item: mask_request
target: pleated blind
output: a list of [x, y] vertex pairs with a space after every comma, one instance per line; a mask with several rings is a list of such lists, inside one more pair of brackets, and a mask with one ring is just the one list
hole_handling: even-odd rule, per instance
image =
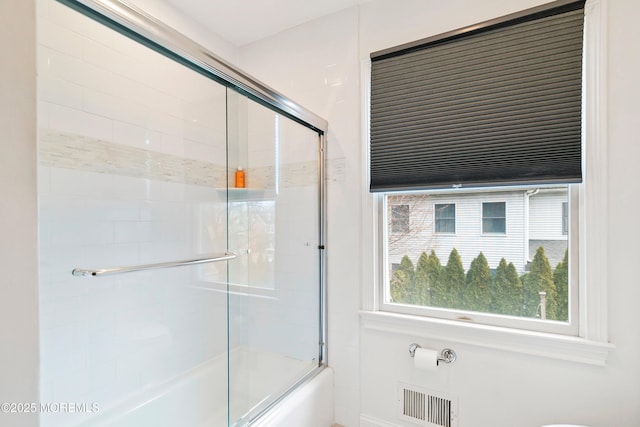
[[371, 191], [382, 191], [479, 186], [581, 182], [581, 121], [584, 2], [580, 1], [533, 14], [421, 44], [372, 54], [370, 162]]

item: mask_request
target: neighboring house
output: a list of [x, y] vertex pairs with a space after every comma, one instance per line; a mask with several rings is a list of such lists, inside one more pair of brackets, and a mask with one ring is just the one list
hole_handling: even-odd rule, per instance
[[434, 250], [442, 265], [446, 265], [451, 249], [457, 248], [466, 271], [472, 260], [482, 251], [492, 269], [496, 269], [502, 257], [514, 264], [519, 273], [524, 273], [538, 247], [542, 245], [553, 269], [561, 261], [567, 248], [568, 226], [568, 208], [567, 187], [520, 190], [497, 191], [493, 190], [460, 190], [455, 192], [422, 194], [404, 194], [387, 196], [389, 225], [388, 229], [389, 249], [388, 258], [392, 268], [399, 264], [402, 257], [407, 254], [415, 264], [421, 253]]

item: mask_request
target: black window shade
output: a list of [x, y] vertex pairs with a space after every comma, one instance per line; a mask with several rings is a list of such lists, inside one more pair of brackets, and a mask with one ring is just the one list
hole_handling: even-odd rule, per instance
[[372, 54], [370, 171], [372, 191], [413, 190], [439, 188], [529, 184], [572, 183], [581, 181], [582, 52], [583, 48], [584, 2], [581, 1], [445, 38], [391, 52]]

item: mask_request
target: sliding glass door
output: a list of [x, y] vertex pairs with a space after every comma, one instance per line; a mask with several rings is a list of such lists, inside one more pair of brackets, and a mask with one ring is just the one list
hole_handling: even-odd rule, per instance
[[323, 350], [322, 237], [322, 131], [267, 102], [258, 93], [243, 89], [86, 7], [84, 2], [41, 0], [38, 11], [39, 191], [41, 402], [71, 402], [74, 409], [42, 412], [41, 426], [203, 426], [246, 425], [321, 367]]
[[[230, 412], [232, 424], [243, 425], [262, 411], [319, 365], [320, 343], [320, 217], [319, 166], [320, 138], [318, 133], [230, 89], [228, 95], [229, 162], [230, 176], [229, 201], [229, 249], [239, 257], [229, 265], [229, 338]], [[238, 170], [244, 177], [244, 182], [235, 182]]]

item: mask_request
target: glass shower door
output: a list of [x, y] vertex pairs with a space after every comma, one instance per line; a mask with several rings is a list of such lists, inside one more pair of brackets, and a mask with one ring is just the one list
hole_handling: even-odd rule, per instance
[[[166, 426], [227, 425], [227, 262], [103, 275], [99, 270], [195, 259], [227, 252], [226, 87], [52, 0], [39, 2], [38, 27], [40, 298], [40, 385], [42, 402], [72, 402], [82, 405], [83, 411], [42, 413], [42, 427], [89, 425]], [[89, 277], [72, 276], [74, 267], [83, 270]]]
[[[299, 383], [319, 370], [323, 352], [322, 255], [321, 136], [313, 125], [290, 119], [292, 105], [274, 93], [259, 95], [271, 101], [270, 108], [245, 95], [254, 89], [234, 89], [241, 81], [226, 81], [207, 64], [210, 54], [193, 63], [188, 58], [202, 54], [199, 47], [184, 57], [140, 34], [168, 35], [192, 48], [188, 41], [133, 10], [124, 14], [153, 30], [140, 33], [106, 17], [96, 10], [72, 0], [41, 0], [38, 5], [38, 105], [40, 300], [40, 386], [42, 402], [71, 402], [83, 411], [41, 413], [42, 427], [215, 426], [246, 425]], [[128, 8], [120, 3], [113, 14]]]
[[[229, 266], [229, 403], [230, 425], [245, 425], [319, 365], [321, 340], [320, 265], [320, 204], [319, 159], [320, 137], [316, 132], [230, 89], [228, 93], [229, 179], [229, 249], [238, 255]], [[235, 186], [235, 172], [242, 167], [244, 186]]]

